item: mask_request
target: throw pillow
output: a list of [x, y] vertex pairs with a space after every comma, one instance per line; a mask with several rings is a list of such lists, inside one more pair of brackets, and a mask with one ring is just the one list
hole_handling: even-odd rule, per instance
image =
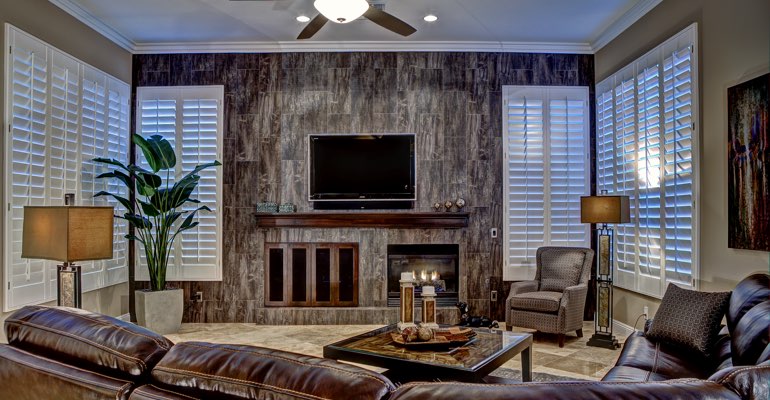
[[670, 283], [646, 335], [651, 340], [681, 347], [706, 357], [711, 357], [719, 333], [721, 320], [724, 316], [728, 306], [731, 292], [700, 292], [681, 288]]

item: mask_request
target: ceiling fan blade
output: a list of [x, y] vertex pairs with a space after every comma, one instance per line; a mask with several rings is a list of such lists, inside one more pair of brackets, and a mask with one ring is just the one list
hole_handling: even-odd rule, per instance
[[372, 6], [371, 5], [363, 15], [364, 17], [381, 26], [389, 30], [404, 36], [409, 36], [417, 30], [398, 18], [386, 12]]
[[321, 14], [319, 14], [315, 17], [314, 17], [300, 33], [297, 39], [301, 40], [304, 39], [308, 39], [315, 35], [329, 20]]

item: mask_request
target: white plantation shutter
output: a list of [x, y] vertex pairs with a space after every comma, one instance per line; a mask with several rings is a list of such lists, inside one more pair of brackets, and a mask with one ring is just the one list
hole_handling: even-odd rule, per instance
[[[56, 296], [56, 262], [50, 261], [21, 259], [23, 209], [24, 205], [62, 205], [64, 193], [76, 193], [76, 204], [94, 204], [93, 194], [100, 189], [93, 179], [99, 173], [89, 159], [99, 156], [108, 156], [127, 162], [129, 86], [12, 27], [6, 29], [7, 45], [11, 50], [8, 56], [8, 71], [7, 112], [10, 117], [6, 145], [6, 250], [5, 299], [2, 309], [9, 311], [25, 305], [54, 300]], [[111, 261], [83, 262], [83, 290], [86, 291], [125, 281], [127, 277], [125, 240], [117, 233], [126, 231], [127, 223], [116, 222], [115, 255]], [[108, 107], [119, 107], [123, 113], [122, 120], [113, 123], [116, 147], [108, 152]], [[106, 82], [110, 82], [119, 96], [113, 96], [113, 106], [107, 105], [105, 87]], [[110, 265], [113, 274], [106, 273], [105, 265]], [[103, 199], [97, 204], [107, 204]]]
[[[176, 177], [184, 176], [197, 165], [221, 160], [223, 87], [219, 86], [203, 87], [182, 87], [138, 88], [137, 95], [138, 125], [143, 136], [158, 134], [169, 140], [176, 151], [177, 159]], [[181, 234], [169, 259], [168, 280], [221, 280], [221, 230], [222, 220], [221, 197], [222, 167], [205, 169], [199, 173], [201, 179], [192, 196], [211, 208], [212, 212], [203, 211], [196, 214], [197, 227]], [[139, 244], [138, 251], [142, 267], [136, 271], [137, 279], [147, 280], [148, 276], [144, 261], [143, 249]], [[184, 209], [188, 211], [198, 207], [190, 202]]]
[[46, 261], [21, 259], [22, 240], [23, 210], [24, 205], [48, 205], [46, 155], [49, 95], [48, 54], [46, 46], [30, 37], [14, 32], [7, 36], [13, 50], [9, 58], [9, 78], [5, 81], [9, 88], [10, 132], [7, 137], [6, 158], [8, 167], [6, 171], [7, 193], [6, 197], [9, 204], [6, 216], [6, 286], [6, 299], [3, 310], [7, 311], [29, 304], [36, 304], [53, 298], [47, 277], [48, 266], [56, 264]]
[[531, 279], [534, 273], [537, 248], [548, 245], [563, 246], [588, 246], [588, 226], [580, 223], [580, 196], [588, 194], [588, 170], [587, 153], [588, 131], [588, 92], [586, 88], [546, 87], [511, 87], [504, 87], [504, 182], [504, 191], [506, 219], [504, 230], [506, 255], [505, 280]]
[[589, 225], [580, 222], [580, 196], [586, 195], [589, 187], [588, 156], [587, 150], [589, 121], [587, 96], [578, 91], [574, 94], [568, 93], [561, 94], [554, 90], [550, 93], [549, 109], [550, 141], [549, 163], [550, 179], [550, 246], [587, 246]]
[[[614, 225], [616, 231], [615, 246], [616, 285], [653, 296], [662, 296], [669, 281], [694, 288], [697, 273], [696, 246], [693, 235], [697, 221], [694, 210], [696, 161], [694, 120], [696, 77], [695, 47], [696, 29], [694, 24], [651, 51], [632, 64], [597, 85], [597, 189], [630, 196], [631, 202], [631, 223]], [[610, 152], [611, 141], [614, 141], [614, 152]], [[609, 133], [613, 130], [615, 135], [609, 140]], [[611, 110], [608, 104], [614, 104]]]

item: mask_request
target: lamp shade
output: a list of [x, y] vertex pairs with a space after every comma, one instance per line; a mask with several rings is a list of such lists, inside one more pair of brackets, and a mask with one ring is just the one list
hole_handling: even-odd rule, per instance
[[338, 23], [348, 23], [362, 16], [369, 9], [369, 3], [365, 0], [316, 0], [314, 3], [314, 7], [330, 21]]
[[630, 222], [630, 217], [629, 196], [581, 196], [581, 223], [625, 223]]
[[113, 258], [113, 207], [79, 206], [25, 206], [24, 211], [22, 246], [22, 258], [45, 259], [67, 262], [107, 259]]

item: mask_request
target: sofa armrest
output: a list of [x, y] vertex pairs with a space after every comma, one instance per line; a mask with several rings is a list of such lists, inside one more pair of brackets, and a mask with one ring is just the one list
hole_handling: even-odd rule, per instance
[[631, 399], [660, 399], [667, 398], [683, 400], [719, 399], [724, 400], [740, 399], [738, 394], [715, 382], [693, 379], [683, 379], [657, 382], [567, 382], [527, 383], [507, 385], [503, 384], [477, 384], [446, 382], [442, 383], [409, 383], [401, 386], [391, 395], [390, 400], [452, 400], [460, 398], [494, 400], [519, 400], [540, 399], [563, 400], [585, 400], [608, 399], [618, 400]]

